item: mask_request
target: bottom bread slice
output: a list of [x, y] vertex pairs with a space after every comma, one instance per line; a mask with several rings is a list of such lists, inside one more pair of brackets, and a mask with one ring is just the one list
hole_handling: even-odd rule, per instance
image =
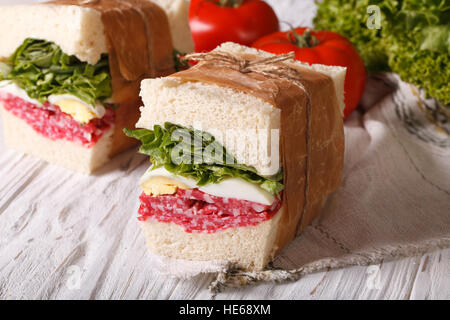
[[10, 113], [0, 106], [1, 113], [3, 121], [3, 127], [5, 142], [7, 146], [27, 154], [80, 173], [89, 174], [104, 164], [108, 161], [112, 143], [113, 127], [106, 131], [93, 147], [88, 148], [76, 143], [65, 140], [51, 140], [39, 134], [30, 126], [26, 122]]
[[153, 253], [160, 255], [178, 259], [201, 261], [208, 261], [212, 260], [227, 261], [235, 263], [237, 267], [246, 270], [262, 270], [274, 257], [277, 247], [275, 243], [280, 220], [283, 212], [283, 206], [271, 219], [254, 226], [239, 227], [231, 228], [213, 233], [188, 233], [180, 226], [174, 223], [160, 222], [155, 219], [150, 219], [140, 222], [149, 250]]

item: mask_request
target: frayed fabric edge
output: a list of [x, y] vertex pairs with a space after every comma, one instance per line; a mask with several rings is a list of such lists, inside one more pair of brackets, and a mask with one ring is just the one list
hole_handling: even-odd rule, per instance
[[326, 258], [315, 261], [298, 268], [289, 270], [279, 269], [271, 269], [258, 272], [246, 272], [236, 269], [234, 265], [230, 265], [226, 271], [218, 273], [216, 277], [210, 284], [209, 289], [214, 296], [219, 293], [228, 288], [234, 288], [252, 285], [263, 282], [273, 282], [277, 283], [284, 282], [296, 281], [305, 275], [322, 271], [353, 266], [361, 266], [378, 264], [384, 261], [420, 255], [432, 251], [440, 249], [450, 248], [450, 237], [447, 238], [431, 239], [415, 244], [411, 244], [392, 246], [388, 246], [361, 253], [350, 253], [338, 258]]
[[375, 248], [369, 251], [349, 253], [339, 257], [324, 258], [304, 265], [298, 268], [292, 269], [273, 268], [271, 263], [265, 270], [253, 272], [244, 271], [236, 267], [235, 263], [217, 260], [211, 261], [194, 261], [172, 258], [150, 253], [150, 259], [153, 270], [162, 276], [173, 277], [181, 279], [189, 279], [202, 274], [211, 274], [215, 272], [216, 276], [209, 286], [209, 290], [214, 296], [228, 288], [234, 288], [243, 287], [265, 282], [273, 282], [277, 283], [297, 281], [305, 275], [328, 270], [354, 266], [364, 266], [376, 264], [387, 261], [420, 255], [436, 250], [450, 248], [450, 236], [443, 238], [426, 240], [415, 244], [408, 244]]

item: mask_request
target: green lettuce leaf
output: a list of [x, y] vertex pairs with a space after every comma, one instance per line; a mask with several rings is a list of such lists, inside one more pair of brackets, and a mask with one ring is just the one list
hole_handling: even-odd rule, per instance
[[[314, 25], [316, 30], [329, 30], [337, 32], [347, 37], [356, 47], [368, 71], [373, 72], [389, 70], [388, 59], [386, 52], [385, 44], [382, 39], [381, 33], [381, 29], [369, 29], [366, 25], [369, 16], [367, 12], [368, 6], [373, 5], [381, 6], [381, 9], [391, 1], [375, 0], [324, 0], [321, 2], [317, 1], [317, 14], [314, 20]], [[382, 17], [381, 24], [385, 21], [385, 15], [383, 10], [381, 10]]]
[[51, 94], [71, 94], [92, 105], [97, 101], [102, 101], [112, 96], [112, 88], [107, 55], [102, 55], [101, 59], [97, 64], [93, 65], [81, 61], [74, 56], [70, 56], [62, 52], [61, 48], [52, 42], [28, 38], [16, 50], [9, 60], [0, 64], [0, 80], [10, 80], [26, 91], [30, 98], [36, 99], [42, 103], [46, 101]]
[[143, 129], [132, 130], [124, 129], [125, 134], [130, 137], [136, 138], [142, 142], [139, 152], [150, 156], [150, 159], [153, 164], [153, 169], [163, 167], [170, 172], [174, 174], [193, 178], [197, 181], [197, 185], [201, 186], [213, 183], [218, 183], [229, 177], [241, 178], [249, 182], [257, 184], [262, 188], [272, 194], [277, 195], [285, 188], [282, 183], [283, 175], [281, 169], [276, 175], [269, 177], [260, 176], [253, 167], [237, 163], [236, 159], [226, 151], [226, 150], [211, 134], [199, 130], [195, 130], [170, 123], [165, 123], [164, 127], [157, 125], [154, 126], [153, 130]]
[[[316, 29], [332, 30], [346, 36], [357, 48], [369, 72], [391, 71], [397, 73], [403, 81], [411, 83], [424, 90], [428, 97], [433, 97], [449, 107], [450, 101], [450, 43], [449, 37], [450, 0], [323, 0], [317, 2], [318, 8], [314, 23]], [[368, 29], [367, 22], [370, 15], [367, 11], [368, 5], [376, 5], [380, 8], [381, 25], [379, 29]]]

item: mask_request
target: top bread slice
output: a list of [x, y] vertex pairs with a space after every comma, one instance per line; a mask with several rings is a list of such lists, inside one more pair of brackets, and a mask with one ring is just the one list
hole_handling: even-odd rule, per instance
[[93, 9], [77, 6], [57, 5], [38, 4], [34, 5], [22, 5], [2, 6], [0, 12], [0, 28], [9, 32], [0, 32], [0, 58], [6, 58], [10, 57], [26, 38], [35, 38], [54, 42], [60, 47], [64, 53], [76, 56], [79, 60], [93, 64], [99, 61], [103, 53], [107, 53], [107, 46], [103, 23], [101, 20], [101, 13]]
[[[94, 9], [71, 5], [37, 4], [33, 5], [18, 5], [2, 6], [0, 12], [0, 28], [9, 32], [0, 32], [0, 59], [10, 57], [26, 38], [34, 38], [55, 42], [66, 54], [75, 56], [82, 61], [93, 65], [100, 60], [102, 54], [108, 52], [104, 28], [101, 18], [101, 13]], [[155, 2], [165, 10], [168, 17], [172, 33], [176, 35], [181, 32], [184, 34], [174, 37], [174, 47], [181, 51], [194, 47], [187, 23], [186, 3], [179, 2], [169, 5], [168, 0], [159, 0]]]
[[[169, 122], [206, 131], [212, 134], [236, 159], [240, 163], [253, 166], [259, 174], [269, 176], [278, 172], [280, 158], [276, 153], [278, 144], [276, 132], [280, 129], [280, 122], [281, 110], [267, 102], [252, 95], [229, 88], [209, 83], [204, 83], [196, 81], [185, 81], [177, 77], [164, 77], [166, 78], [146, 79], [141, 83], [141, 96], [145, 106], [141, 108], [141, 117], [136, 126], [142, 128], [152, 129], [155, 124], [161, 125], [165, 122]], [[344, 83], [346, 68], [340, 67], [317, 65], [309, 65], [291, 60], [287, 64], [307, 70], [312, 70], [329, 76], [333, 82], [338, 102], [342, 113], [344, 106]], [[224, 51], [236, 54], [251, 54], [263, 57], [274, 56], [269, 53], [232, 43], [224, 43], [215, 50]]]

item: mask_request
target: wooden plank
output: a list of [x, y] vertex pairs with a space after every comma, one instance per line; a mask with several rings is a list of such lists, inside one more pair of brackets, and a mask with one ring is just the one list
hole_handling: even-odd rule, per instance
[[443, 250], [436, 252], [424, 256], [421, 261], [411, 292], [410, 299], [433, 299], [450, 300], [450, 250]]

